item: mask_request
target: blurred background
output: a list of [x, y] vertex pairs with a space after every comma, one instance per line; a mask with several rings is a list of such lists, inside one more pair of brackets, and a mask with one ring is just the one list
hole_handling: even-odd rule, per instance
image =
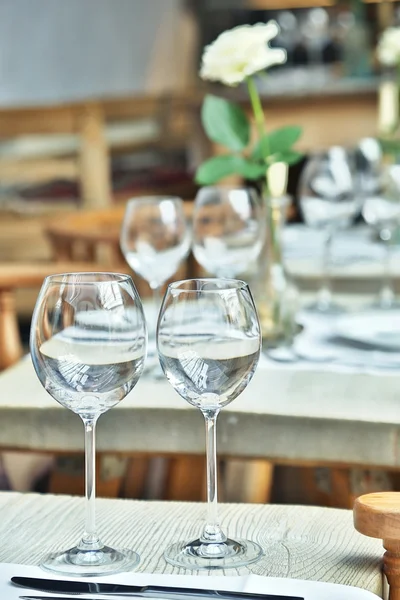
[[[400, 2], [348, 0], [58, 0], [2, 0], [0, 10], [0, 289], [13, 292], [12, 299], [4, 294], [0, 308], [1, 368], [10, 367], [27, 347], [31, 316], [45, 266], [60, 261], [91, 261], [111, 269], [128, 268], [119, 248], [119, 233], [127, 199], [145, 195], [177, 195], [190, 205], [200, 189], [195, 182], [195, 170], [203, 160], [222, 151], [205, 136], [201, 120], [201, 105], [208, 91], [238, 101], [248, 113], [251, 105], [242, 87], [228, 88], [202, 81], [198, 74], [203, 48], [222, 32], [235, 26], [276, 20], [281, 30], [271, 45], [287, 50], [287, 63], [273, 67], [257, 81], [268, 127], [275, 128], [295, 123], [304, 129], [297, 147], [304, 154], [302, 160], [289, 168], [284, 191], [290, 200], [286, 215], [288, 226], [286, 257], [305, 260], [294, 267], [294, 283], [314, 294], [322, 274], [308, 260], [322, 252], [320, 240], [313, 246], [304, 223], [307, 210], [301, 208], [302, 177], [311, 156], [338, 147], [361, 155], [360, 168], [373, 178], [376, 156], [361, 140], [376, 140], [395, 109], [384, 84], [393, 79], [393, 70], [378, 64], [375, 50], [380, 35], [387, 27], [400, 25]], [[360, 262], [359, 291], [373, 295], [379, 292], [383, 254], [375, 251], [379, 235], [368, 228], [368, 249], [362, 228], [361, 235], [348, 238], [341, 244], [335, 266], [350, 265], [350, 270], [336, 278], [338, 292], [353, 288], [353, 262]], [[146, 282], [134, 276], [143, 299], [151, 293]], [[187, 267], [192, 275], [202, 271], [191, 255]], [[359, 209], [351, 224], [370, 225]], [[19, 336], [17, 346], [10, 344], [11, 336]], [[280, 490], [285, 489], [287, 478], [283, 477]], [[400, 217], [395, 213], [395, 230]]]

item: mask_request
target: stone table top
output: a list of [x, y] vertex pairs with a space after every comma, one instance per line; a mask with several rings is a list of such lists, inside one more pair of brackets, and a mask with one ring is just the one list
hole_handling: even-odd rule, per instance
[[[400, 376], [394, 372], [387, 374], [375, 374], [280, 368], [269, 365], [260, 365], [246, 390], [233, 402], [221, 411], [218, 424], [218, 453], [225, 456], [268, 458], [277, 461], [311, 461], [395, 468], [400, 467], [400, 416], [398, 395]], [[98, 429], [98, 450], [112, 452], [140, 452], [205, 454], [203, 415], [180, 397], [166, 380], [156, 381], [143, 377], [138, 384], [120, 404], [101, 417]], [[83, 432], [79, 417], [62, 407], [48, 395], [39, 382], [29, 357], [0, 374], [0, 448], [52, 451], [79, 451], [83, 449]]]

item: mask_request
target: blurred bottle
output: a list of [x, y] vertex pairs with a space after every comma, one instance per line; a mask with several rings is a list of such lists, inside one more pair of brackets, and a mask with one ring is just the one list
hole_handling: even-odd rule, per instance
[[351, 77], [365, 77], [371, 75], [371, 37], [365, 13], [365, 7], [362, 0], [351, 0], [351, 11], [339, 14], [338, 20], [343, 32], [342, 37], [342, 52], [345, 75]]

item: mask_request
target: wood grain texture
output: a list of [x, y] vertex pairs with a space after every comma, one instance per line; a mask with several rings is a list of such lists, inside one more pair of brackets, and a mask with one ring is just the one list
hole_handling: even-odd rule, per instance
[[[247, 537], [260, 543], [265, 552], [265, 557], [250, 568], [251, 572], [263, 575], [339, 583], [364, 588], [382, 597], [382, 577], [380, 569], [381, 545], [379, 541], [358, 534], [353, 528], [351, 511], [313, 507], [264, 505], [226, 504], [220, 506], [221, 524], [231, 537]], [[206, 505], [198, 503], [152, 502], [97, 499], [98, 527], [102, 540], [109, 544], [134, 548], [142, 556], [138, 571], [165, 573], [188, 573], [166, 564], [161, 554], [174, 540], [195, 538], [201, 529]], [[37, 565], [47, 552], [60, 550], [75, 544], [82, 533], [84, 504], [83, 499], [64, 496], [44, 496], [3, 492], [0, 496], [0, 508], [2, 516], [0, 523], [0, 561]], [[235, 570], [227, 570], [227, 574], [235, 574]], [[247, 573], [249, 569], [241, 569], [241, 573]]]
[[383, 545], [386, 551], [383, 558], [383, 566], [384, 572], [390, 585], [390, 589], [389, 600], [400, 600], [400, 492], [383, 492], [363, 495], [356, 500], [353, 513], [354, 520], [354, 524], [357, 530], [367, 536], [383, 539]]

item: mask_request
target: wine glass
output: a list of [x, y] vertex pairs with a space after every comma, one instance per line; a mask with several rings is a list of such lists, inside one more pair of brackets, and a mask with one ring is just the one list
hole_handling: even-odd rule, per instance
[[127, 203], [120, 236], [120, 245], [125, 258], [131, 269], [148, 282], [153, 294], [153, 306], [146, 309], [149, 337], [149, 359], [146, 366], [154, 375], [159, 369], [159, 364], [157, 358], [155, 336], [157, 317], [161, 301], [160, 294], [161, 287], [175, 274], [184, 258], [188, 255], [190, 248], [190, 235], [184, 212], [183, 201], [178, 197], [147, 196], [134, 198]]
[[193, 215], [193, 253], [198, 263], [208, 272], [218, 277], [234, 277], [246, 271], [256, 260], [261, 250], [264, 241], [265, 229], [262, 206], [255, 191], [248, 188], [222, 187], [210, 187], [202, 187], [196, 196]]
[[211, 278], [179, 281], [169, 285], [164, 298], [158, 319], [157, 338], [158, 353], [163, 371], [174, 388], [187, 402], [200, 409], [205, 419], [206, 430], [208, 515], [206, 523], [199, 538], [188, 542], [176, 542], [164, 552], [165, 559], [173, 565], [191, 569], [239, 567], [257, 561], [263, 553], [259, 545], [252, 541], [229, 539], [221, 529], [217, 513], [216, 421], [221, 409], [235, 399], [246, 388], [254, 373], [259, 359], [261, 344], [261, 332], [256, 310], [249, 288], [243, 281]]
[[342, 311], [341, 307], [333, 303], [332, 299], [330, 269], [330, 258], [332, 238], [337, 231], [349, 227], [360, 213], [361, 209], [361, 197], [357, 189], [351, 155], [342, 147], [332, 147], [327, 152], [314, 155], [308, 162], [301, 175], [298, 189], [301, 211], [305, 222], [308, 227], [318, 230], [322, 230], [325, 234], [322, 264], [322, 284], [317, 296], [316, 303], [311, 306], [309, 310], [325, 314], [334, 314]]
[[86, 510], [85, 529], [81, 540], [76, 547], [48, 556], [41, 566], [46, 570], [73, 576], [93, 576], [131, 570], [139, 561], [138, 555], [130, 549], [115, 549], [104, 545], [98, 537], [95, 521], [95, 428], [99, 416], [117, 404], [132, 390], [142, 373], [146, 352], [147, 336], [145, 319], [141, 302], [132, 280], [129, 276], [111, 273], [66, 273], [47, 277], [44, 281], [36, 303], [32, 319], [30, 345], [32, 360], [37, 376], [48, 393], [58, 402], [81, 417], [85, 431], [85, 482]]
[[385, 255], [383, 280], [377, 304], [379, 308], [385, 309], [398, 308], [398, 303], [396, 302], [391, 273], [391, 263], [393, 244], [393, 235], [395, 231], [400, 225], [400, 165], [395, 164], [393, 165], [385, 165], [381, 170], [376, 189], [365, 200], [362, 211], [363, 217], [366, 223], [372, 227], [378, 234], [386, 249]]

